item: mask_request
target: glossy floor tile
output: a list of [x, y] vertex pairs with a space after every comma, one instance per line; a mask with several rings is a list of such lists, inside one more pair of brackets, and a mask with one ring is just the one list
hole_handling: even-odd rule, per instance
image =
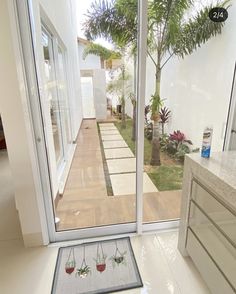
[[[143, 288], [124, 291], [119, 293], [136, 294], [210, 294], [209, 290], [198, 272], [195, 268], [190, 258], [183, 258], [177, 249], [178, 231], [131, 237], [132, 246], [143, 282]], [[24, 248], [21, 240], [16, 240], [9, 242], [0, 242], [0, 258], [1, 262], [4, 266], [0, 266], [0, 293], [9, 294], [17, 293], [18, 294], [50, 294], [56, 260], [58, 249], [57, 245], [46, 247], [34, 248], [28, 249]], [[73, 245], [84, 241], [73, 241]], [[63, 246], [69, 245], [69, 243], [64, 243]], [[76, 294], [74, 293], [64, 293], [67, 294]]]
[[[113, 190], [113, 194], [116, 196], [123, 195], [135, 194], [136, 188], [136, 173], [130, 173], [126, 174], [111, 174], [110, 176]], [[158, 190], [149, 177], [145, 172], [143, 175], [143, 187], [144, 193], [157, 192]]]
[[104, 150], [105, 156], [106, 159], [110, 159], [125, 158], [130, 158], [134, 157], [134, 156], [130, 148], [115, 148], [113, 149], [106, 149]]

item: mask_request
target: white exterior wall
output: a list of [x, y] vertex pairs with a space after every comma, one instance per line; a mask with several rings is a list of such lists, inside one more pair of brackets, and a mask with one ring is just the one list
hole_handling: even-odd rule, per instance
[[79, 42], [78, 45], [78, 49], [79, 59], [80, 69], [84, 70], [87, 69], [91, 70], [92, 69], [101, 69], [101, 61], [99, 56], [94, 55], [90, 54], [84, 59], [83, 58], [83, 53], [86, 46], [83, 44]]
[[107, 115], [107, 107], [106, 88], [106, 79], [105, 70], [101, 69], [95, 69], [97, 70], [93, 70], [93, 82], [94, 102], [96, 115], [96, 119], [106, 119]]
[[96, 119], [106, 119], [107, 117], [107, 110], [106, 89], [106, 71], [103, 69], [101, 69], [101, 62], [100, 57], [90, 54], [84, 59], [83, 58], [83, 52], [86, 45], [82, 44], [83, 43], [78, 43], [79, 65], [81, 70], [87, 70], [91, 73], [90, 77], [91, 76], [93, 80], [93, 90], [94, 102], [96, 117]]
[[[213, 38], [191, 55], [184, 58], [184, 60], [176, 58], [173, 59], [167, 64], [162, 73], [161, 90], [161, 99], [168, 99], [164, 103], [172, 112], [172, 116], [170, 122], [167, 127], [166, 131], [171, 132], [175, 130], [179, 130], [185, 133], [188, 139], [192, 140], [195, 147], [201, 147], [203, 129], [208, 125], [212, 125], [214, 129], [212, 148], [215, 151], [222, 151], [224, 139], [224, 132], [227, 119], [235, 60], [236, 62], [236, 36], [235, 32], [236, 24], [236, 1], [234, 0], [232, 6], [229, 10], [229, 17], [221, 34]], [[148, 57], [147, 70], [147, 76], [146, 99], [147, 104], [155, 88], [155, 71], [150, 59]]]

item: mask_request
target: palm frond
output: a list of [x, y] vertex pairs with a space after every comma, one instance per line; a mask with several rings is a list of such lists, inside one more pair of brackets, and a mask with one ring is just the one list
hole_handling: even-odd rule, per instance
[[[182, 26], [178, 39], [176, 40], [175, 44], [170, 44], [171, 48], [176, 55], [183, 57], [192, 53], [203, 44], [207, 42], [211, 38], [221, 33], [224, 23], [216, 23], [210, 20], [209, 15], [209, 11], [215, 6], [211, 5], [203, 8], [193, 17], [189, 18], [187, 22]], [[222, 2], [218, 2], [217, 7], [224, 7], [228, 9], [229, 7], [230, 0], [227, 0]]]
[[100, 44], [90, 43], [90, 44], [86, 46], [83, 52], [83, 59], [84, 59], [89, 55], [91, 54], [94, 55], [101, 57], [103, 60], [116, 59], [120, 59], [121, 57], [121, 56], [120, 52], [108, 49]]

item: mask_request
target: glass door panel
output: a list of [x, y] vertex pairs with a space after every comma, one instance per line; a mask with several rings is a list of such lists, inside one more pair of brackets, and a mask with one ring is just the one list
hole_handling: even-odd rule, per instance
[[42, 32], [42, 40], [44, 59], [44, 65], [45, 87], [47, 98], [47, 103], [50, 112], [51, 124], [53, 139], [55, 153], [57, 165], [58, 167], [61, 165], [64, 155], [62, 137], [62, 130], [61, 123], [60, 108], [58, 96], [57, 92], [55, 72], [55, 66], [53, 54], [53, 46], [52, 39], [49, 33], [44, 30]]
[[[210, 9], [216, 5], [216, 1], [193, 1], [189, 7], [182, 7], [180, 1], [166, 1], [166, 9], [160, 9], [158, 1], [149, 1], [148, 18], [148, 50], [146, 71], [148, 75], [146, 86], [145, 116], [144, 169], [143, 181], [144, 185], [143, 206], [143, 223], [149, 223], [176, 220], [180, 217], [181, 198], [184, 163], [185, 154], [200, 153], [204, 128], [209, 127], [213, 128], [212, 152], [223, 151], [225, 129], [230, 101], [230, 94], [235, 63], [234, 44], [235, 39], [231, 23], [233, 16], [229, 13], [228, 20], [221, 22], [213, 22], [209, 16]], [[180, 19], [176, 19], [178, 12]], [[175, 27], [171, 26], [175, 22]]]
[[58, 74], [58, 91], [60, 100], [59, 107], [60, 105], [60, 109], [62, 124], [61, 122], [63, 133], [63, 138], [64, 146], [65, 150], [64, 151], [66, 156], [68, 154], [70, 145], [72, 144], [71, 128], [70, 111], [68, 97], [67, 80], [65, 60], [65, 52], [61, 47], [61, 46], [57, 44], [57, 48]]

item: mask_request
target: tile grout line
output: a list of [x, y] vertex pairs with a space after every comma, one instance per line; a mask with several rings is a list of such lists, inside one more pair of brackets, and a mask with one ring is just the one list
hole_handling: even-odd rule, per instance
[[179, 290], [179, 293], [182, 294], [181, 288], [177, 280], [176, 279], [171, 266], [168, 260], [167, 256], [161, 243], [159, 240], [158, 234], [155, 234], [156, 236], [157, 241], [160, 246], [161, 250], [161, 252], [162, 252], [167, 265], [170, 271], [171, 275], [177, 286]]

